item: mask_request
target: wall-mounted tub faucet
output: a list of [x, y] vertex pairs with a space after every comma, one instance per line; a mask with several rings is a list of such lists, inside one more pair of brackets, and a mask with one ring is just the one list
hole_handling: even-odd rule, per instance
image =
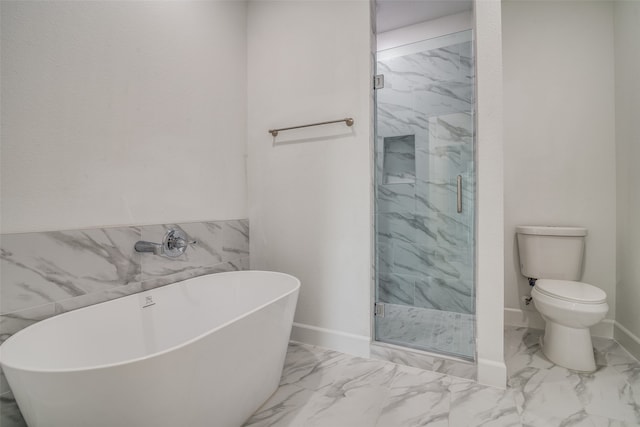
[[140, 241], [136, 242], [134, 247], [137, 252], [150, 252], [156, 255], [165, 255], [169, 257], [177, 257], [183, 254], [188, 246], [198, 243], [195, 241], [189, 241], [187, 235], [183, 231], [176, 229], [171, 229], [165, 235], [162, 243], [156, 243], [145, 241]]
[[141, 253], [144, 252], [149, 252], [153, 253], [157, 255], [162, 255], [162, 244], [145, 241], [136, 242], [134, 247], [136, 251]]

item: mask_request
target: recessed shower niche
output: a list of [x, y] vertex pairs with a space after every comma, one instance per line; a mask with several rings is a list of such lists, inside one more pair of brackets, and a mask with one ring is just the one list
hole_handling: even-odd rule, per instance
[[384, 151], [383, 154], [383, 184], [406, 184], [415, 183], [416, 176], [415, 153], [415, 135], [403, 135], [383, 138]]

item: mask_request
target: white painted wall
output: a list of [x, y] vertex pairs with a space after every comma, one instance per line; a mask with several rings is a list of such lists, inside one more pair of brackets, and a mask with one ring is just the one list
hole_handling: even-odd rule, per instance
[[200, 220], [240, 218], [247, 216], [245, 152], [246, 126], [246, 3], [241, 1], [120, 2], [104, 1], [78, 2], [54, 1], [2, 2], [1, 156], [2, 232], [40, 231], [113, 225], [182, 222]]
[[640, 39], [640, 1], [616, 1], [614, 6], [615, 40], [615, 68], [617, 171], [617, 257], [616, 320], [618, 327], [615, 332], [615, 337], [638, 357], [640, 357], [640, 316], [637, 311], [640, 301], [640, 235], [640, 191], [638, 187], [640, 183], [640, 169], [637, 164], [640, 159], [640, 128], [638, 124], [638, 115], [640, 111], [640, 50], [638, 46]]
[[502, 49], [501, 5], [500, 0], [475, 1], [474, 21], [476, 41], [477, 115], [477, 248], [476, 274], [477, 290], [476, 306], [478, 382], [502, 388], [506, 387], [506, 368], [503, 351], [504, 346], [503, 317], [501, 310], [504, 296], [504, 227], [503, 144]]
[[377, 50], [379, 51], [396, 47], [450, 34], [467, 30], [473, 28], [473, 12], [470, 10], [419, 23], [377, 34]]
[[[334, 347], [341, 346], [339, 342], [356, 342], [355, 348], [342, 345], [341, 350], [361, 354], [367, 353], [370, 335], [371, 221], [371, 150], [370, 114], [371, 68], [370, 13], [368, 1], [264, 1], [249, 2], [248, 25], [248, 129], [249, 215], [251, 223], [251, 268], [277, 270], [298, 276], [302, 282], [292, 338]], [[281, 133], [275, 140], [266, 130], [335, 119], [352, 116], [356, 121], [352, 128], [338, 124]]]
[[505, 308], [520, 309], [520, 296], [530, 294], [529, 286], [519, 270], [515, 231], [516, 225], [574, 225], [588, 228], [584, 274], [582, 280], [601, 288], [607, 293], [610, 310], [606, 317], [613, 319], [616, 314], [616, 169], [614, 102], [613, 8], [612, 2], [520, 1], [505, 1], [503, 5], [504, 104], [505, 268]]

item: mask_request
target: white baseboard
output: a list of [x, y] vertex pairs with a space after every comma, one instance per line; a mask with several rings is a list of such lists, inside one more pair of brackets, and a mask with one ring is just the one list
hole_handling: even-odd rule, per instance
[[616, 320], [614, 327], [614, 337], [618, 343], [624, 347], [627, 351], [637, 359], [640, 360], [640, 338], [634, 334], [618, 322]]
[[370, 337], [364, 336], [328, 329], [318, 327], [294, 322], [292, 327], [291, 340], [294, 341], [318, 346], [361, 357], [370, 358]]
[[478, 358], [477, 365], [477, 382], [481, 384], [504, 389], [506, 388], [507, 372], [506, 365], [502, 360], [501, 362], [480, 358]]
[[[519, 309], [505, 308], [504, 311], [504, 321], [505, 325], [512, 326], [525, 327], [539, 329], [544, 329], [545, 325], [544, 319], [541, 316], [537, 311], [527, 311]], [[614, 338], [614, 325], [615, 321], [611, 319], [604, 319], [604, 320], [590, 328], [591, 334], [593, 336], [608, 338]]]
[[538, 329], [544, 329], [545, 323], [539, 313], [535, 311], [527, 311], [518, 309], [506, 308], [504, 310], [504, 324], [510, 326], [524, 327]]

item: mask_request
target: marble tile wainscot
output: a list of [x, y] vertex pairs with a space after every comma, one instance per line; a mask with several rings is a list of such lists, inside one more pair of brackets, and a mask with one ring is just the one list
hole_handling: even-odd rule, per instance
[[[201, 275], [227, 271], [249, 269], [249, 221], [245, 219], [232, 220], [101, 228], [61, 231], [2, 234], [0, 241], [0, 343], [23, 328], [57, 314], [110, 300]], [[161, 242], [167, 230], [172, 228], [181, 229], [198, 244], [192, 245], [179, 259], [134, 252], [134, 243], [139, 240]], [[3, 373], [0, 372], [0, 426], [9, 427], [25, 425], [19, 412]]]

